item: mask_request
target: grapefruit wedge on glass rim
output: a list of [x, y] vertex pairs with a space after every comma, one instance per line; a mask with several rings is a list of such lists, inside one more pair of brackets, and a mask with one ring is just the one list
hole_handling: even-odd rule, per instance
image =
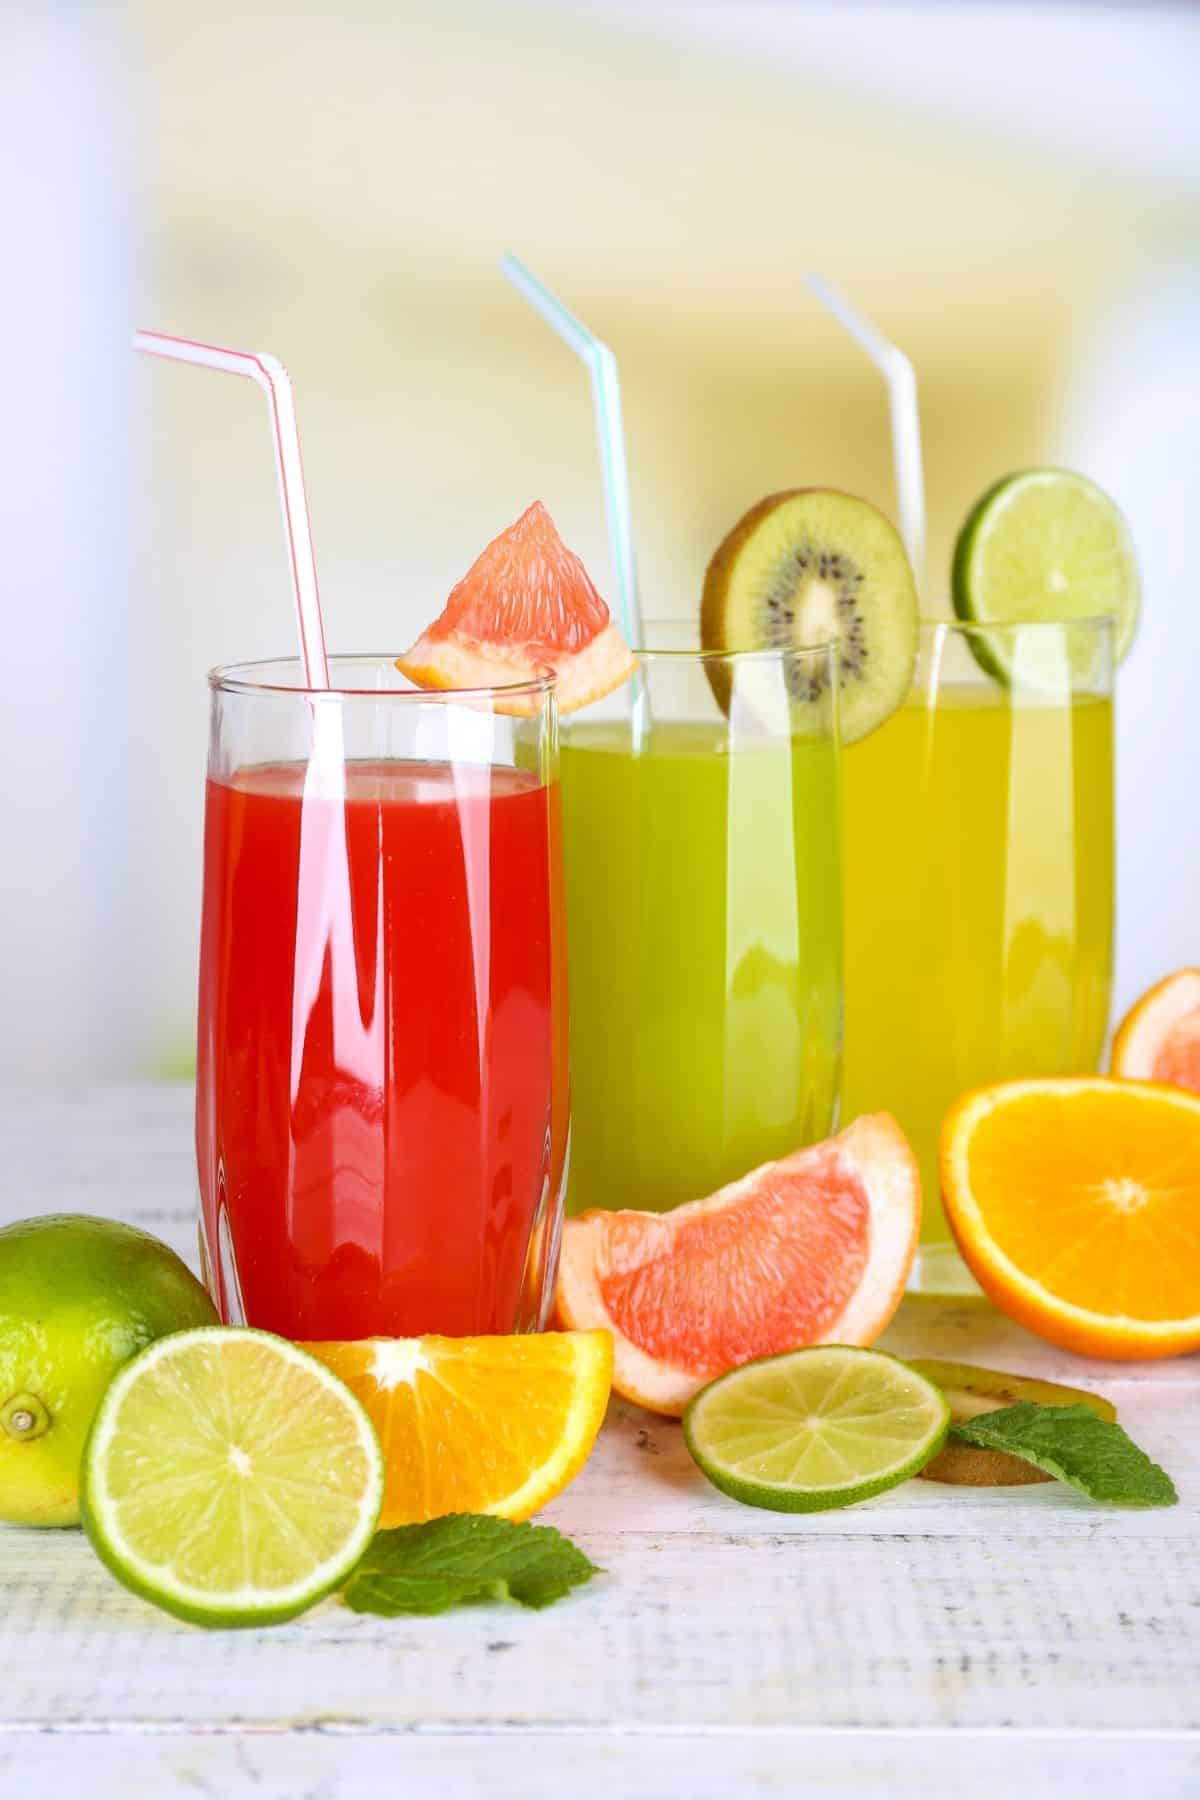
[[[545, 506], [535, 501], [518, 520], [495, 538], [451, 591], [443, 611], [396, 664], [415, 685], [433, 689], [472, 688], [518, 684], [550, 671], [556, 675], [559, 712], [567, 713], [599, 699], [629, 679], [637, 663], [579, 557], [563, 543]], [[534, 700], [515, 695], [498, 703], [498, 710], [513, 714], [532, 713]]]
[[1200, 1094], [1200, 967], [1180, 969], [1152, 986], [1129, 1011], [1114, 1036], [1109, 1070], [1114, 1076], [1170, 1084]]
[[751, 1360], [814, 1344], [868, 1345], [885, 1329], [901, 1301], [915, 1252], [921, 1211], [919, 1172], [909, 1144], [890, 1114], [862, 1116], [840, 1135], [761, 1167], [708, 1197], [660, 1214], [631, 1211], [592, 1211], [565, 1222], [556, 1295], [557, 1318], [571, 1330], [607, 1328], [614, 1338], [613, 1387], [624, 1397], [659, 1413], [680, 1416], [693, 1396], [716, 1377]]

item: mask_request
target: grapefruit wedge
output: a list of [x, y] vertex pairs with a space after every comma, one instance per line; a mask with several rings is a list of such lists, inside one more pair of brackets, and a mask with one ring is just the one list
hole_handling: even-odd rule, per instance
[[[550, 670], [556, 675], [559, 713], [574, 711], [618, 687], [634, 672], [635, 660], [580, 559], [563, 543], [545, 506], [536, 501], [518, 520], [492, 541], [453, 589], [442, 612], [396, 665], [417, 686], [443, 690], [513, 685], [532, 680]], [[529, 715], [536, 709], [535, 697], [515, 694], [498, 705], [505, 713]]]
[[920, 1220], [920, 1179], [910, 1145], [889, 1114], [863, 1116], [838, 1136], [767, 1165], [705, 1198], [661, 1215], [634, 1211], [592, 1211], [565, 1223], [555, 1303], [559, 1319], [572, 1330], [607, 1328], [614, 1338], [613, 1386], [621, 1395], [655, 1411], [679, 1417], [695, 1394], [717, 1376], [754, 1359], [818, 1343], [869, 1345], [887, 1326], [901, 1300], [915, 1251]]
[[1169, 1084], [1200, 1094], [1200, 968], [1184, 968], [1168, 976], [1150, 988], [1126, 1015], [1113, 1040], [1110, 1068], [1114, 1076]]

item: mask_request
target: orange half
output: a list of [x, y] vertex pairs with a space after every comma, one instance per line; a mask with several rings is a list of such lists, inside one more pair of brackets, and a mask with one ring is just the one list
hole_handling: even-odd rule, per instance
[[1102, 1077], [1011, 1081], [967, 1094], [950, 1110], [943, 1128], [941, 1158], [943, 1194], [947, 1215], [967, 1265], [996, 1306], [1045, 1339], [1079, 1353], [1120, 1360], [1162, 1358], [1200, 1348], [1200, 1097], [1169, 1086]]
[[384, 1339], [308, 1343], [302, 1346], [332, 1369], [362, 1401], [379, 1435], [386, 1472], [381, 1528], [417, 1522], [457, 1512], [486, 1513], [514, 1520], [526, 1519], [560, 1493], [584, 1465], [603, 1421], [612, 1381], [612, 1339], [605, 1330], [505, 1337]]

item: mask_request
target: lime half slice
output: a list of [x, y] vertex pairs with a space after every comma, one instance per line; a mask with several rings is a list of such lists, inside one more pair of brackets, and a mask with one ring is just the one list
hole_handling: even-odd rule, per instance
[[[1115, 616], [1115, 656], [1123, 659], [1135, 636], [1140, 609], [1140, 584], [1132, 542], [1125, 520], [1113, 500], [1091, 481], [1071, 471], [1045, 467], [1008, 476], [989, 490], [969, 514], [955, 546], [952, 574], [953, 606], [961, 618], [992, 626]], [[994, 639], [980, 638], [978, 656], [985, 663], [1005, 660]]]
[[950, 1420], [949, 1406], [938, 1388], [899, 1360], [881, 1352], [841, 1346], [814, 1346], [749, 1363], [717, 1379], [691, 1401], [683, 1420], [685, 1440], [695, 1461], [715, 1487], [744, 1503], [778, 1511], [814, 1511], [851, 1505], [880, 1493], [915, 1475], [944, 1444]]
[[204, 1625], [257, 1626], [294, 1617], [345, 1580], [372, 1538], [381, 1507], [384, 1475], [379, 1445], [366, 1412], [344, 1384], [317, 1360], [284, 1340], [259, 1331], [208, 1327], [162, 1337], [123, 1368], [106, 1391], [84, 1453], [81, 1509], [87, 1534], [102, 1560], [124, 1585], [179, 1617]]

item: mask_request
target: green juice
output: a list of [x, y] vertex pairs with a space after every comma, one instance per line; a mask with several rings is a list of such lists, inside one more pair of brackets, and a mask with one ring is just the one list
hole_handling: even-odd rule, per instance
[[840, 1071], [841, 935], [836, 753], [829, 739], [777, 738], [732, 746], [726, 723], [656, 722], [636, 755], [628, 723], [571, 723], [564, 728], [561, 761], [569, 949], [573, 1124], [567, 1208], [665, 1208], [699, 1198], [756, 1166], [824, 1136], [833, 1124]]

